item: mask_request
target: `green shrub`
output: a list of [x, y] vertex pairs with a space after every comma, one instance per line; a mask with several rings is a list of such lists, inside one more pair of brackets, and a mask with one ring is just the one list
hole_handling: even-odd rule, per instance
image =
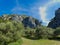
[[24, 30], [23, 36], [27, 38], [34, 39], [44, 39], [53, 38], [54, 29], [49, 28], [47, 27], [41, 26], [39, 27], [38, 27], [34, 29], [32, 29], [28, 27], [28, 28]]
[[9, 45], [21, 45], [22, 44], [22, 40], [20, 39], [15, 42], [7, 44]]
[[55, 39], [60, 38], [60, 27], [57, 27], [54, 32], [54, 37]]
[[[18, 40], [21, 39], [21, 33], [20, 32], [22, 30], [23, 27], [22, 26], [18, 26], [21, 25], [21, 23], [18, 23], [14, 21], [8, 22], [5, 23], [3, 22], [3, 23], [0, 23], [0, 45], [8, 45], [8, 44], [12, 43], [12, 45], [14, 44], [15, 45], [17, 44], [18, 45]], [[21, 42], [21, 40], [19, 42]], [[20, 44], [19, 45], [20, 45]]]

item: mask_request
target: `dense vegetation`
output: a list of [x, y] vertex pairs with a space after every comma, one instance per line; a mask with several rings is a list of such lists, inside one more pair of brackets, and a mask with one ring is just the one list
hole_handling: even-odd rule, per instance
[[[60, 27], [59, 27], [55, 29], [50, 28], [45, 26], [39, 25], [36, 26], [38, 27], [32, 28], [28, 26], [29, 27], [25, 27], [23, 23], [21, 21], [13, 20], [8, 19], [8, 20], [5, 18], [0, 18], [0, 45], [21, 45], [22, 41], [21, 37], [22, 37], [34, 40], [41, 39], [59, 39], [60, 37]], [[12, 16], [12, 15], [11, 14], [11, 16]], [[26, 18], [26, 17], [25, 16], [25, 18]], [[37, 23], [38, 23], [38, 22], [37, 21]]]
[[[23, 28], [22, 28], [22, 23], [21, 22], [16, 22], [16, 21], [10, 21], [9, 20], [7, 21], [7, 20], [4, 21], [3, 19], [2, 22], [0, 22], [0, 45], [20, 45], [21, 42], [21, 35], [20, 33]], [[17, 44], [14, 44], [17, 43]], [[19, 41], [17, 42], [17, 41]], [[14, 42], [16, 42], [14, 43]], [[19, 43], [18, 43], [19, 42]]]

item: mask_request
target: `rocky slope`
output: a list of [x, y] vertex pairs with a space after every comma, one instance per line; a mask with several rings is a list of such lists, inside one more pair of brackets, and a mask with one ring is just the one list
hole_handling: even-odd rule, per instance
[[25, 28], [26, 27], [34, 28], [41, 25], [41, 23], [36, 19], [29, 16], [21, 15], [17, 15], [13, 14], [15, 15], [4, 15], [0, 17], [1, 18], [4, 20], [12, 20], [13, 21], [14, 20], [18, 22], [22, 22]]
[[49, 21], [48, 27], [55, 28], [60, 27], [60, 7], [59, 9], [55, 11], [55, 16], [51, 21], [50, 23]]

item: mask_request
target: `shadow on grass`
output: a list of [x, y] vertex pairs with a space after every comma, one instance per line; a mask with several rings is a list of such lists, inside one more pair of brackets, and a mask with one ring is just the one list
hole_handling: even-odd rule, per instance
[[54, 38], [49, 38], [49, 40], [53, 40], [60, 41], [60, 37], [52, 37]]
[[[34, 40], [38, 40], [43, 39], [41, 37], [37, 38], [39, 37], [27, 37], [25, 36], [23, 37], [29, 39]], [[48, 38], [48, 40], [53, 40], [60, 41], [60, 37], [55, 37], [51, 38]]]
[[38, 37], [30, 37], [22, 36], [25, 38], [33, 40], [38, 40], [42, 38]]

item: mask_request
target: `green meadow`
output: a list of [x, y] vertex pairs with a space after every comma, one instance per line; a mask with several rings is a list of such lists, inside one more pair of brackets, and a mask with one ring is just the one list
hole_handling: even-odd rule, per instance
[[37, 40], [32, 40], [24, 38], [22, 38], [23, 42], [22, 45], [60, 45], [60, 41], [52, 40], [43, 39]]

